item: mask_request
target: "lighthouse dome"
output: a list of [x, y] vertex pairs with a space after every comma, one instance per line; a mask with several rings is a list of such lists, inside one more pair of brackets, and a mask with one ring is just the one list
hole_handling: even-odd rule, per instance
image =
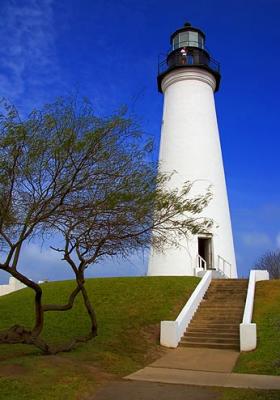
[[171, 48], [166, 55], [160, 57], [158, 67], [158, 88], [161, 93], [162, 91], [162, 81], [169, 73], [177, 69], [183, 69], [196, 68], [208, 71], [212, 75], [214, 76], [216, 82], [215, 91], [218, 91], [221, 77], [220, 72], [220, 65], [216, 60], [211, 57], [209, 52], [205, 46], [205, 33], [199, 29], [194, 27], [189, 23], [185, 23], [183, 27], [177, 30], [171, 35], [170, 40]]
[[205, 45], [205, 34], [199, 29], [192, 27], [190, 23], [184, 23], [184, 27], [174, 32], [171, 36], [170, 40], [172, 48], [172, 50], [175, 50], [184, 47], [196, 47], [202, 49], [204, 49]]

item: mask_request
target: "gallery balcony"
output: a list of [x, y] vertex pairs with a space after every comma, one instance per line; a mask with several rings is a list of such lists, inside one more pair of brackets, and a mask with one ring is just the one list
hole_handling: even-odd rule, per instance
[[216, 91], [218, 90], [220, 81], [220, 63], [218, 62], [209, 55], [207, 51], [203, 49], [196, 46], [192, 46], [194, 47], [180, 48], [176, 49], [172, 51], [166, 56], [160, 56], [158, 64], [158, 88], [160, 92], [162, 92], [161, 83], [164, 77], [171, 71], [176, 69], [185, 68], [198, 67], [207, 71], [213, 74], [216, 80]]

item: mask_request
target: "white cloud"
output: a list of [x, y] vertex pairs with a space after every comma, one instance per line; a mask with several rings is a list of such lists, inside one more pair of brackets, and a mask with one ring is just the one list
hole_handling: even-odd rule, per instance
[[34, 99], [34, 94], [42, 96], [47, 87], [59, 81], [59, 70], [56, 56], [55, 35], [55, 26], [53, 14], [53, 0], [25, 0], [24, 2], [10, 1], [3, 2], [0, 7], [0, 16], [1, 20], [0, 33], [0, 63], [1, 67], [0, 74], [0, 97], [6, 97], [12, 102], [20, 102], [25, 103], [33, 99], [34, 105], [38, 99]]
[[280, 247], [280, 231], [276, 237], [276, 244], [279, 249]]
[[61, 261], [61, 254], [56, 252], [51, 249], [46, 245], [42, 247], [39, 243], [31, 242], [25, 244], [20, 258], [18, 267], [20, 271], [21, 271], [29, 277], [35, 280], [50, 279], [73, 278], [73, 274], [72, 274], [70, 269], [65, 262]]
[[[62, 254], [55, 251], [49, 247], [50, 242], [46, 241], [42, 247], [39, 241], [27, 243], [24, 245], [20, 259], [18, 269], [30, 278], [36, 281], [46, 279], [53, 280], [70, 279], [74, 279], [74, 274], [67, 262], [61, 260]], [[119, 258], [105, 259], [95, 265], [90, 266], [85, 274], [89, 277], [100, 276], [130, 276], [145, 275], [147, 263], [148, 252], [138, 253], [140, 254], [133, 254], [128, 259], [124, 260]], [[59, 239], [57, 236], [55, 239], [57, 245], [59, 245]], [[0, 282], [1, 280], [1, 273], [0, 275]]]
[[253, 247], [261, 247], [270, 246], [271, 244], [271, 240], [269, 236], [265, 233], [252, 232], [248, 233], [243, 233], [241, 236], [243, 242], [246, 246]]

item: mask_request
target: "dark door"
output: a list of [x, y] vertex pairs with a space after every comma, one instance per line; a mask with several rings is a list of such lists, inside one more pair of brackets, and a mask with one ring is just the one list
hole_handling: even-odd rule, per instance
[[198, 254], [206, 261], [207, 267], [208, 268], [212, 268], [212, 238], [206, 238], [198, 237]]

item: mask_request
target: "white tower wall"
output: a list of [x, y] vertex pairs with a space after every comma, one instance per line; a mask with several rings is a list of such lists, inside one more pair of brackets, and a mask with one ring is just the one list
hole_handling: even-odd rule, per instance
[[[215, 107], [214, 94], [216, 83], [214, 76], [206, 70], [194, 67], [174, 70], [168, 73], [162, 81], [162, 90], [164, 94], [164, 103], [159, 160], [161, 170], [168, 172], [176, 171], [169, 184], [170, 188], [181, 187], [186, 180], [195, 182], [193, 193], [204, 193], [210, 184], [213, 197], [208, 207], [204, 209], [201, 215], [213, 219], [214, 223], [211, 234], [212, 234], [213, 267], [218, 267], [218, 255], [227, 261], [224, 265], [226, 275], [235, 278], [237, 274], [228, 201]], [[148, 275], [194, 275], [197, 264], [198, 240], [196, 236], [192, 236], [189, 240], [182, 241], [180, 248], [167, 249], [164, 254], [155, 253], [151, 251], [148, 269]]]

